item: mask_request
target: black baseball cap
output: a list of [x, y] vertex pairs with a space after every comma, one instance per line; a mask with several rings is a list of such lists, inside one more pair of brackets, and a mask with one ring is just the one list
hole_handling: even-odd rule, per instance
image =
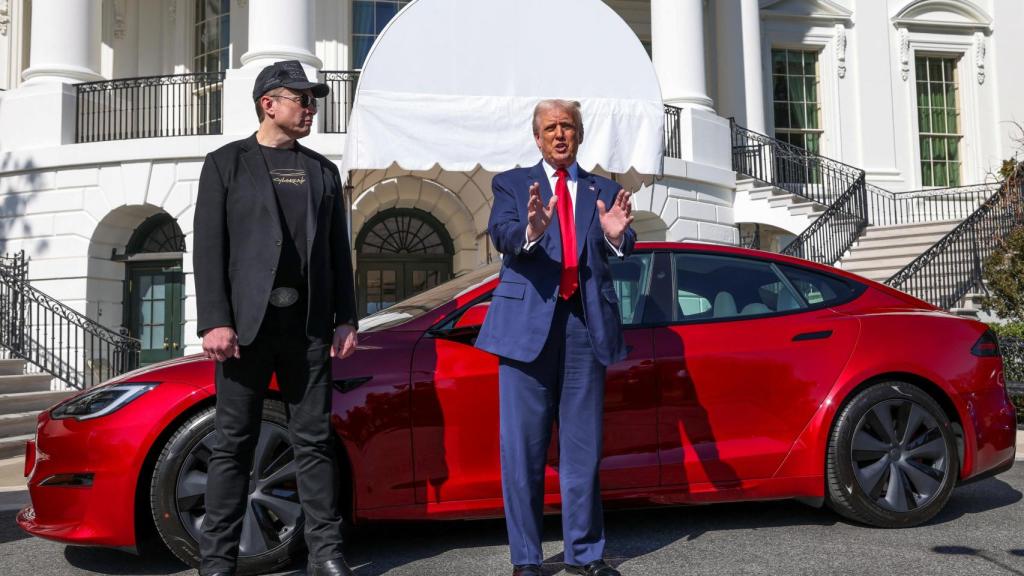
[[285, 87], [297, 90], [311, 89], [314, 97], [319, 98], [325, 97], [329, 92], [329, 88], [326, 84], [309, 81], [300, 62], [296, 60], [286, 60], [277, 62], [264, 68], [259, 74], [256, 79], [253, 91], [253, 101], [257, 100], [265, 93], [276, 88]]

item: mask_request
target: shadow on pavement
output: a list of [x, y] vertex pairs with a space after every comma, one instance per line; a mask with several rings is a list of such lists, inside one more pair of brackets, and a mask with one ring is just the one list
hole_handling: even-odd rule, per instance
[[168, 551], [161, 549], [150, 551], [142, 557], [128, 552], [112, 549], [89, 547], [66, 546], [64, 550], [65, 560], [74, 567], [99, 574], [116, 575], [136, 575], [140, 576], [176, 574], [189, 568], [176, 558]]
[[967, 514], [975, 514], [1011, 505], [1021, 500], [1024, 496], [1021, 492], [998, 477], [988, 479], [955, 489], [950, 499], [942, 511], [925, 525], [930, 525], [946, 523], [957, 519]]
[[[1007, 573], [1019, 576], [1024, 576], [1024, 572], [1005, 563], [995, 556], [992, 552], [984, 550], [980, 550], [965, 546], [936, 546], [931, 549], [937, 554], [950, 555], [961, 555], [975, 557], [986, 561], [992, 565], [999, 568]], [[1011, 555], [1016, 551], [1010, 551]]]
[[20, 529], [16, 522], [17, 510], [6, 510], [0, 513], [0, 544], [2, 544], [30, 538], [32, 537]]

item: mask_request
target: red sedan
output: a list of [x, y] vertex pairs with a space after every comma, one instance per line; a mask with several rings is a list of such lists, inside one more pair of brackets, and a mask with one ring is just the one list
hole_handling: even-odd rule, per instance
[[[608, 369], [601, 485], [609, 507], [792, 498], [832, 508], [857, 522], [882, 527], [912, 526], [928, 520], [944, 506], [956, 484], [1006, 471], [1014, 462], [1016, 418], [1006, 390], [998, 342], [982, 323], [953, 316], [903, 293], [832, 268], [774, 254], [711, 245], [662, 243], [643, 245], [613, 268], [629, 357]], [[492, 517], [501, 515], [496, 358], [472, 347], [496, 281], [497, 265], [467, 274], [364, 319], [358, 354], [334, 365], [333, 419], [348, 518], [354, 521]], [[206, 465], [214, 423], [213, 363], [197, 356], [140, 369], [68, 400], [39, 416], [36, 439], [28, 444], [26, 466], [32, 503], [18, 515], [19, 526], [33, 535], [69, 543], [135, 549], [153, 530], [177, 556], [195, 565], [196, 543], [205, 509]], [[241, 544], [240, 570], [269, 570], [288, 562], [301, 544], [302, 524], [283, 405], [272, 397], [266, 401]], [[557, 447], [551, 446], [546, 499], [553, 512], [559, 504]]]

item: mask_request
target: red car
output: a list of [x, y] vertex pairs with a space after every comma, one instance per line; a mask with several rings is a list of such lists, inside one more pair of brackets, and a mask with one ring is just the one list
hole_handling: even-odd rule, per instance
[[[793, 498], [819, 505], [827, 502], [842, 515], [875, 527], [911, 526], [928, 520], [944, 506], [957, 484], [999, 473], [1013, 465], [1016, 418], [1008, 397], [997, 340], [984, 324], [950, 315], [905, 294], [839, 270], [775, 254], [704, 244], [648, 243], [612, 266], [629, 357], [608, 369], [601, 485], [609, 507]], [[498, 445], [497, 358], [472, 347], [496, 282], [496, 264], [465, 275], [363, 319], [358, 354], [334, 365], [333, 415], [347, 517], [353, 521], [496, 517], [502, 514]], [[28, 444], [26, 466], [32, 503], [17, 516], [21, 528], [34, 535], [68, 543], [135, 549], [153, 530], [183, 561], [197, 563], [196, 540], [203, 517], [208, 447], [213, 432], [213, 362], [189, 357], [138, 370], [63, 402], [40, 416], [36, 439]], [[269, 570], [288, 562], [301, 545], [301, 517], [282, 403], [267, 399], [241, 546], [241, 570]], [[559, 504], [557, 448], [551, 447], [546, 500], [553, 512]]]

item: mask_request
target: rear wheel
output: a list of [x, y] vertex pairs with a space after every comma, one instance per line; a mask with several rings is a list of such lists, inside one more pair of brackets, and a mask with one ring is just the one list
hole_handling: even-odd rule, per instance
[[950, 497], [960, 471], [954, 434], [949, 418], [933, 398], [918, 387], [904, 382], [886, 382], [874, 385], [858, 393], [842, 411], [831, 433], [827, 455], [827, 485], [830, 505], [842, 515], [865, 524], [888, 528], [913, 526], [927, 521], [940, 511]]
[[[238, 557], [238, 572], [243, 574], [274, 571], [289, 564], [304, 551], [303, 523], [296, 482], [296, 467], [287, 431], [287, 421], [283, 403], [267, 399], [264, 403], [260, 433], [255, 452], [253, 469], [247, 489], [247, 499]], [[177, 557], [195, 568], [199, 563], [198, 541], [206, 511], [207, 464], [215, 434], [213, 407], [209, 407], [183, 423], [166, 444], [155, 465], [151, 487], [151, 508], [157, 530], [163, 542]]]

